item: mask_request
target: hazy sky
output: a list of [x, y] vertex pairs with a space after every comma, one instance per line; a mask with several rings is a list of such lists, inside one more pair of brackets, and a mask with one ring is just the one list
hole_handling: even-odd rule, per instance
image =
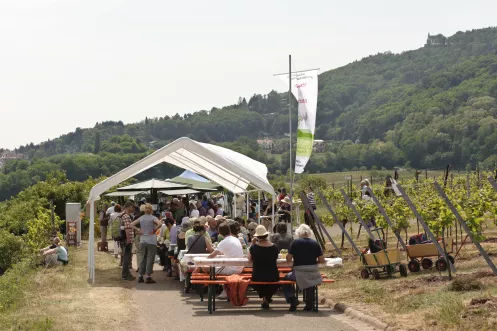
[[37, 143], [71, 131], [78, 127], [93, 127], [97, 121], [121, 120], [127, 123], [154, 117], [190, 112], [235, 103], [239, 96], [249, 97], [255, 93], [268, 93], [271, 89], [285, 90], [286, 86], [272, 74], [288, 71], [287, 54], [292, 54], [295, 69], [320, 68], [322, 72], [375, 53], [389, 50], [399, 52], [423, 46], [428, 33], [442, 33], [448, 36], [458, 31], [497, 25], [497, 2], [493, 0], [452, 1], [346, 0], [286, 0], [201, 0], [178, 1], [160, 0], [53, 0], [0, 0], [0, 112], [1, 116], [0, 147], [9, 148], [32, 142]]

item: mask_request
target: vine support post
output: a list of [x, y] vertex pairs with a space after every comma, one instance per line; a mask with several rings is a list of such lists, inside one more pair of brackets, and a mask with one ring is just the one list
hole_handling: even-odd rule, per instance
[[327, 200], [321, 192], [318, 192], [318, 195], [321, 200], [332, 216], [335, 221], [336, 224], [338, 224], [342, 231], [342, 239], [344, 235], [345, 236], [346, 236], [352, 247], [360, 257], [361, 253], [357, 246], [355, 244], [353, 240], [349, 235], [346, 230], [344, 226], [334, 211], [331, 207]]
[[439, 252], [440, 256], [444, 256], [446, 261], [453, 272], [456, 272], [456, 269], [450, 260], [448, 259], [438, 241], [422, 217], [417, 210], [417, 209], [411, 200], [407, 195], [400, 184], [398, 184], [398, 188], [402, 195], [402, 196], [408, 205], [415, 216], [424, 228], [425, 232], [428, 236]]
[[309, 204], [306, 194], [302, 192], [301, 191], [300, 196], [305, 209], [309, 211], [314, 219], [317, 226], [321, 228], [322, 231], [326, 236], [329, 240], [340, 257], [342, 254], [341, 250], [339, 249], [326, 229], [322, 223], [319, 217], [315, 212], [314, 210]]
[[[459, 213], [440, 186], [436, 181], [434, 184], [439, 194], [445, 202], [454, 215], [473, 243], [492, 270], [495, 275], [497, 275], [497, 269], [495, 265], [487, 253], [483, 248], [480, 243], [473, 235], [471, 231], [460, 215]], [[489, 175], [489, 180], [493, 187], [497, 190], [497, 184], [493, 178]], [[461, 239], [462, 237], [462, 231], [461, 233]]]
[[[370, 194], [373, 201], [374, 201], [383, 217], [384, 217], [386, 221], [391, 228], [397, 238], [399, 243], [401, 244], [405, 251], [407, 251], [405, 242], [403, 240], [400, 234], [400, 230], [394, 231], [394, 226], [385, 210], [375, 195], [373, 191], [370, 187], [365, 188]], [[406, 240], [407, 242], [407, 237]]]
[[375, 238], [369, 228], [364, 221], [354, 205], [353, 204], [349, 197], [342, 188], [341, 191], [340, 189], [341, 193], [346, 203], [349, 207], [353, 211], [361, 225], [362, 225], [368, 234], [371, 239], [375, 240]]

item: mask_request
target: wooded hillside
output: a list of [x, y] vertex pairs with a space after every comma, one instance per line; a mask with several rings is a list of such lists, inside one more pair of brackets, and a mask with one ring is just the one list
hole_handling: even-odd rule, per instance
[[[313, 172], [335, 171], [364, 167], [390, 167], [406, 165], [418, 168], [441, 168], [449, 163], [460, 169], [474, 167], [479, 162], [484, 167], [491, 167], [497, 159], [495, 154], [497, 142], [497, 27], [457, 33], [447, 39], [447, 45], [429, 46], [400, 54], [384, 53], [373, 55], [340, 68], [322, 73], [319, 77], [319, 92], [316, 131], [316, 138], [329, 141], [326, 153], [314, 154], [306, 170]], [[93, 129], [81, 129], [42, 144], [22, 146], [16, 151], [27, 156], [30, 162], [18, 161], [4, 167], [0, 176], [0, 199], [4, 199], [45, 176], [48, 170], [65, 170], [69, 180], [113, 174], [116, 168], [129, 164], [148, 151], [158, 148], [175, 139], [184, 136], [197, 140], [225, 145], [266, 163], [272, 173], [287, 173], [289, 152], [277, 157], [269, 156], [262, 152], [254, 141], [258, 138], [288, 139], [283, 135], [288, 131], [288, 120], [286, 95], [272, 91], [265, 95], [254, 95], [247, 99], [241, 97], [236, 104], [187, 114], [145, 119], [141, 122], [125, 125], [121, 122], [98, 122]], [[163, 177], [174, 175], [174, 170], [165, 166]], [[81, 163], [89, 165], [82, 168]]]

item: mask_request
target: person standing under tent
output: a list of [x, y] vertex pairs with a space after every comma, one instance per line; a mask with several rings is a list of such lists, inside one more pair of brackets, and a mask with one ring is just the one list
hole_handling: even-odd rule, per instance
[[106, 214], [109, 215], [110, 215], [115, 212], [115, 205], [117, 204], [113, 201], [112, 200], [111, 205], [110, 207], [106, 209]]
[[134, 231], [131, 225], [132, 222], [131, 215], [133, 215], [135, 211], [135, 207], [133, 201], [127, 201], [124, 206], [124, 213], [119, 217], [121, 217], [126, 235], [124, 242], [121, 243], [123, 252], [122, 273], [122, 280], [135, 280], [136, 278], [132, 276], [129, 270], [131, 267], [132, 249], [134, 241]]
[[[161, 228], [162, 224], [153, 214], [153, 208], [151, 204], [148, 203], [141, 205], [140, 210], [145, 214], [131, 223], [131, 225], [134, 231], [141, 234], [140, 239], [141, 256], [140, 258], [139, 275], [138, 282], [141, 283], [152, 284], [157, 282], [151, 278], [153, 271], [153, 267], [157, 250], [157, 237], [156, 232]], [[140, 228], [135, 227], [140, 223]]]
[[219, 193], [216, 200], [218, 205], [221, 205], [221, 208], [224, 210], [225, 207], [224, 196], [222, 193]]
[[210, 200], [208, 203], [208, 207], [207, 212], [208, 216], [215, 217], [214, 205]]
[[108, 208], [108, 204], [104, 204], [102, 208], [99, 213], [99, 222], [100, 228], [101, 240], [102, 244], [107, 242], [107, 229], [109, 220], [109, 216], [106, 212]]
[[190, 213], [189, 217], [192, 218], [199, 218], [200, 216], [199, 209], [198, 211], [196, 202], [192, 201], [191, 203], [190, 201]]
[[[117, 204], [114, 207], [114, 212], [110, 215], [109, 220], [109, 224], [108, 226], [111, 230], [113, 222], [118, 221], [117, 219], [122, 209], [121, 210], [121, 205]], [[114, 240], [114, 246], [113, 248], [115, 257], [117, 258], [119, 254], [120, 244], [119, 242]], [[122, 261], [121, 259], [120, 265], [122, 265]]]
[[281, 214], [279, 218], [280, 221], [288, 223], [291, 223], [291, 214], [290, 210], [291, 206], [291, 200], [287, 195], [285, 198], [280, 201], [280, 207], [277, 214]]
[[222, 206], [222, 204], [218, 203], [217, 205], [216, 216], [221, 215], [219, 216], [224, 216], [224, 210]]

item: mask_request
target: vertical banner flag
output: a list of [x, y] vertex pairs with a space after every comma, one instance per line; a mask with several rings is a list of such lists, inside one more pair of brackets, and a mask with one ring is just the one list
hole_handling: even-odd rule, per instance
[[[298, 101], [298, 117], [297, 144], [295, 166], [295, 173], [302, 173], [312, 153], [315, 128], [316, 114], [318, 91], [318, 75], [317, 70], [309, 70], [300, 72], [292, 73], [291, 83], [292, 82], [291, 92]], [[289, 82], [289, 74], [284, 75], [280, 75], [283, 81]]]

